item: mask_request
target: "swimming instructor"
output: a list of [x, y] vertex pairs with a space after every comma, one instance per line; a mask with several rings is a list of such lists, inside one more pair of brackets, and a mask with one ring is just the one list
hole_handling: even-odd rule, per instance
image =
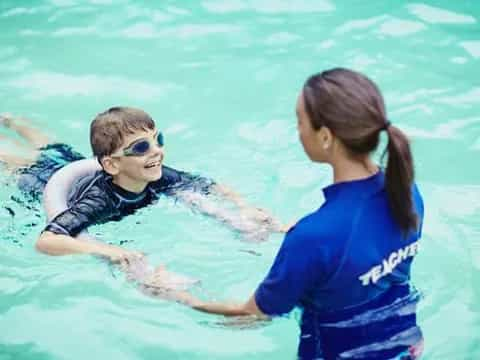
[[[319, 209], [303, 218], [289, 230], [267, 276], [246, 303], [237, 305], [190, 300], [190, 305], [201, 311], [231, 316], [240, 315], [283, 315], [298, 306], [302, 312], [300, 325], [301, 333], [298, 354], [299, 359], [350, 359], [357, 358], [380, 359], [415, 359], [420, 355], [423, 345], [422, 334], [416, 323], [416, 312], [414, 291], [410, 285], [410, 270], [413, 259], [417, 252], [423, 219], [423, 201], [414, 182], [414, 166], [408, 140], [402, 131], [388, 121], [383, 98], [376, 85], [364, 75], [347, 69], [335, 68], [310, 77], [299, 94], [296, 108], [298, 133], [305, 152], [311, 161], [328, 164], [333, 167], [334, 183], [324, 189], [325, 201]], [[388, 137], [386, 169], [379, 167], [370, 157], [379, 145], [379, 139], [382, 132]]]

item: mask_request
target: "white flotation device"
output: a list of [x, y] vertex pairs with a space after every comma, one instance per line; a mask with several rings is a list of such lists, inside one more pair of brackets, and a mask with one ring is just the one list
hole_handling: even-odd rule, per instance
[[45, 187], [43, 195], [43, 203], [48, 223], [56, 216], [67, 209], [68, 209], [68, 197], [73, 185], [77, 180], [95, 172], [101, 170], [101, 166], [96, 159], [82, 159], [84, 160], [75, 161], [67, 165], [54, 173]]
[[[43, 205], [46, 213], [47, 221], [48, 223], [59, 214], [68, 209], [68, 197], [73, 185], [77, 180], [101, 170], [101, 166], [96, 159], [84, 159], [82, 160], [75, 161], [56, 171], [46, 184], [43, 195]], [[85, 230], [77, 236], [86, 240], [92, 240]]]

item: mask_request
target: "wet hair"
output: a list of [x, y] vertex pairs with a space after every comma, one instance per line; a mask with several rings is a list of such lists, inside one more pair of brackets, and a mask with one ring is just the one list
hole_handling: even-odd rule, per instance
[[327, 127], [343, 144], [351, 156], [361, 156], [370, 154], [378, 147], [380, 131], [385, 130], [388, 135], [388, 144], [383, 156], [388, 153], [387, 163], [385, 171], [386, 181], [385, 187], [393, 217], [405, 234], [418, 228], [418, 220], [413, 205], [411, 189], [414, 178], [414, 169], [413, 160], [408, 139], [403, 132], [388, 121], [383, 98], [375, 83], [365, 76], [357, 72], [341, 68], [336, 68], [311, 76], [306, 82], [303, 89], [305, 107], [313, 128], [318, 131], [322, 126]]
[[93, 153], [99, 160], [106, 156], [111, 155], [121, 147], [126, 136], [141, 131], [153, 130], [155, 126], [153, 119], [145, 112], [139, 109], [127, 107], [113, 107], [99, 114], [98, 114], [92, 122], [90, 128], [90, 141]]

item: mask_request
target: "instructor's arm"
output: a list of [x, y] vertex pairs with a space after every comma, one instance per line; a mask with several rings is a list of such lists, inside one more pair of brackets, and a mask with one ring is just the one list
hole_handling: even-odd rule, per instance
[[258, 307], [254, 296], [252, 296], [246, 303], [242, 304], [226, 303], [208, 302], [204, 302], [196, 299], [192, 303], [186, 302], [186, 303], [196, 310], [208, 313], [214, 314], [218, 314], [226, 316], [244, 316], [253, 315], [259, 317], [267, 317]]

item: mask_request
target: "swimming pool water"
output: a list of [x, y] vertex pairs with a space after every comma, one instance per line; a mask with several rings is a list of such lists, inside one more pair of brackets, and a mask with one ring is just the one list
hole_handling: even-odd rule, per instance
[[[390, 119], [412, 137], [418, 182], [425, 198], [426, 216], [422, 249], [413, 266], [413, 282], [424, 294], [418, 316], [425, 335], [425, 359], [480, 359], [480, 171], [477, 163], [480, 149], [480, 62], [480, 5], [475, 1], [414, 1], [244, 0], [164, 1], [155, 5], [146, 1], [75, 0], [25, 1], [3, 0], [0, 4], [0, 111], [26, 116], [59, 141], [66, 141], [85, 154], [89, 154], [88, 133], [91, 118], [112, 105], [137, 106], [152, 114], [166, 136], [166, 164], [206, 175], [237, 189], [251, 202], [269, 209], [286, 223], [316, 209], [323, 200], [321, 190], [332, 178], [327, 168], [309, 163], [297, 139], [294, 109], [297, 93], [308, 75], [333, 66], [344, 66], [365, 72], [378, 83], [384, 93]], [[298, 334], [296, 314], [250, 329], [170, 303], [143, 296], [113, 268], [99, 260], [86, 257], [51, 258], [35, 253], [33, 245], [45, 221], [41, 208], [27, 208], [9, 176], [0, 174], [0, 359], [294, 359]], [[267, 271], [282, 239], [278, 234], [261, 244], [248, 243], [228, 228], [167, 199], [119, 223], [98, 226], [92, 231], [103, 240], [147, 252], [153, 261], [200, 280], [208, 296], [219, 299], [245, 300]]]

